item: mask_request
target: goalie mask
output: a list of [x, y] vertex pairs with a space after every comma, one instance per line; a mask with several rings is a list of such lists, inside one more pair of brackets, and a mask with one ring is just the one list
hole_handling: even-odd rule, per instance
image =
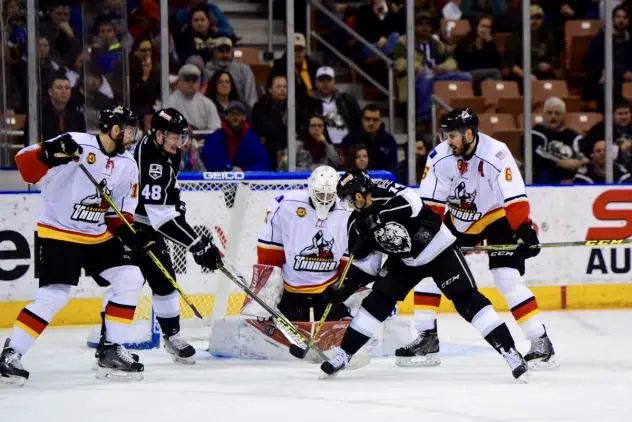
[[328, 216], [329, 212], [336, 200], [336, 188], [339, 178], [337, 171], [333, 168], [329, 166], [319, 166], [311, 174], [308, 180], [308, 189], [311, 200], [316, 210], [317, 217], [321, 220], [325, 220]]

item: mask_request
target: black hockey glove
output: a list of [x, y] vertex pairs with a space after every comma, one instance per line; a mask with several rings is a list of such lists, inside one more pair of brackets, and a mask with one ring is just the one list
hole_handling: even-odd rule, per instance
[[132, 233], [130, 229], [125, 225], [122, 225], [117, 231], [117, 235], [124, 245], [131, 249], [135, 254], [152, 252], [158, 256], [158, 252], [155, 237], [155, 232], [149, 228], [144, 228], [134, 225], [135, 233]]
[[222, 263], [222, 255], [218, 248], [213, 243], [208, 237], [203, 237], [192, 245], [189, 250], [193, 255], [195, 262], [199, 265], [212, 271], [217, 270], [218, 265]]
[[516, 231], [516, 235], [524, 242], [520, 243], [516, 249], [517, 253], [525, 259], [537, 256], [540, 252], [539, 241], [535, 228], [530, 220], [520, 225]]
[[44, 142], [41, 144], [42, 148], [40, 155], [40, 159], [50, 168], [57, 166], [66, 164], [70, 162], [79, 160], [82, 150], [81, 146], [76, 143], [69, 134], [64, 134], [51, 141]]

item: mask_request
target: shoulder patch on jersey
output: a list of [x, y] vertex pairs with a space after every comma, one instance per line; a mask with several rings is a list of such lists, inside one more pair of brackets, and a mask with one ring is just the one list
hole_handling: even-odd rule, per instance
[[88, 155], [86, 160], [88, 164], [94, 164], [96, 161], [96, 155], [94, 153], [90, 152]]
[[149, 175], [152, 179], [156, 180], [162, 177], [163, 171], [163, 166], [160, 164], [151, 163], [149, 169]]
[[505, 152], [501, 150], [495, 154], [495, 157], [499, 160], [503, 160], [506, 156]]
[[281, 195], [275, 198], [275, 200], [279, 203], [281, 203], [284, 198], [284, 195]]
[[429, 156], [430, 158], [434, 158], [437, 154], [436, 149], [434, 149], [430, 152]]
[[296, 212], [297, 216], [302, 218], [303, 217], [306, 215], [306, 209], [303, 207], [298, 207], [296, 210]]

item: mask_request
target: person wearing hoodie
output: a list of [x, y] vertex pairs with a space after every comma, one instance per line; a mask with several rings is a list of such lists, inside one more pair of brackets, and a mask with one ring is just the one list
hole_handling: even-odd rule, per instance
[[222, 127], [206, 137], [201, 157], [205, 167], [209, 171], [269, 171], [269, 163], [266, 151], [258, 137], [245, 120], [246, 108], [244, 104], [238, 101], [231, 101], [226, 110], [226, 116], [222, 123]]
[[378, 107], [372, 103], [364, 107], [362, 113], [362, 129], [348, 135], [343, 139], [342, 146], [345, 150], [354, 144], [362, 144], [366, 145], [369, 157], [369, 161], [374, 169], [386, 170], [391, 171], [395, 170], [397, 163], [397, 145], [393, 136], [385, 130], [381, 120], [381, 113]]
[[258, 99], [255, 77], [251, 69], [247, 64], [238, 62], [234, 60], [233, 49], [233, 41], [228, 36], [222, 36], [215, 39], [212, 59], [206, 63], [206, 68], [209, 70], [211, 78], [216, 71], [226, 71], [230, 73], [235, 82], [239, 97], [251, 109]]

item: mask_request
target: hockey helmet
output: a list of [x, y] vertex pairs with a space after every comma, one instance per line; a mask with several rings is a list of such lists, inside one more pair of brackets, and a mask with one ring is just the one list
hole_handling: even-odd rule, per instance
[[334, 204], [336, 200], [336, 193], [339, 176], [337, 171], [333, 168], [326, 165], [322, 165], [313, 170], [308, 180], [308, 191], [312, 202], [315, 208], [318, 219], [322, 220], [326, 219], [331, 208]]
[[166, 133], [177, 135], [179, 136], [178, 146], [181, 147], [187, 143], [189, 138], [189, 128], [188, 123], [184, 116], [180, 112], [173, 108], [167, 108], [165, 109], [161, 109], [155, 112], [152, 116], [151, 123], [153, 132], [161, 131]]
[[356, 192], [365, 195], [369, 192], [372, 185], [372, 181], [368, 173], [362, 170], [354, 170], [344, 174], [338, 183], [337, 190], [338, 197], [342, 200], [349, 202], [354, 201]]
[[99, 128], [101, 132], [109, 134], [112, 127], [118, 125], [123, 132], [126, 127], [138, 129], [138, 119], [136, 114], [131, 110], [123, 106], [117, 105], [112, 105], [101, 110], [99, 114]]
[[445, 133], [458, 130], [461, 131], [465, 131], [465, 129], [471, 129], [475, 132], [478, 130], [479, 122], [478, 116], [469, 108], [455, 108], [445, 115], [444, 115], [441, 121], [441, 130]]

